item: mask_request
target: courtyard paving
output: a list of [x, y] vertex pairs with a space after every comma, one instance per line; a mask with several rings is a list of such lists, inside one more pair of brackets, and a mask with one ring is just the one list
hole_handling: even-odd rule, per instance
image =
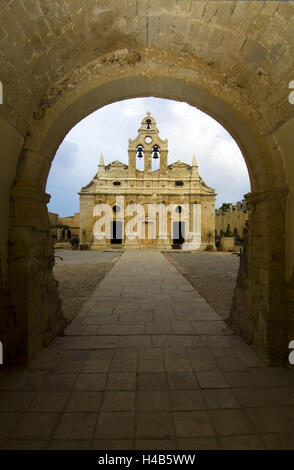
[[48, 348], [43, 349], [27, 369], [7, 372], [0, 380], [0, 444], [2, 449], [258, 449], [294, 449], [294, 374], [285, 368], [271, 368], [266, 366], [253, 350], [231, 331], [223, 320], [181, 273], [161, 253], [149, 251], [124, 252], [99, 284], [74, 320], [67, 328], [63, 337], [56, 338]]
[[227, 319], [229, 315], [240, 262], [240, 258], [234, 254], [227, 252], [195, 252], [193, 253], [177, 252], [164, 253], [168, 260], [172, 262], [176, 267], [190, 282], [207, 301], [213, 308], [223, 319]]
[[59, 284], [59, 291], [62, 304], [63, 313], [67, 323], [71, 322], [79, 312], [85, 302], [90, 296], [101, 280], [111, 268], [113, 263], [119, 258], [120, 253], [116, 252], [103, 252], [55, 249], [55, 265], [53, 270], [55, 278]]

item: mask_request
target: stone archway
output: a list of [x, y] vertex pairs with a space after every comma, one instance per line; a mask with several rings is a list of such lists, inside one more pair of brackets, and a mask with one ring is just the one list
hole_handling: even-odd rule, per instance
[[[0, 9], [1, 68], [5, 102], [0, 107], [0, 126], [4, 165], [0, 172], [0, 207], [3, 215], [0, 228], [1, 260], [0, 291], [5, 293], [0, 323], [6, 354], [12, 363], [26, 362], [62, 329], [63, 323], [55, 281], [52, 275], [53, 254], [46, 208], [49, 196], [45, 194], [46, 179], [57, 147], [73, 125], [95, 109], [120, 99], [151, 95], [185, 101], [202, 109], [220, 122], [237, 141], [246, 161], [253, 191], [248, 197], [252, 206], [247, 261], [240, 273], [232, 317], [235, 328], [262, 351], [270, 361], [286, 359], [288, 340], [294, 337], [293, 311], [294, 287], [294, 169], [293, 162], [294, 128], [293, 107], [288, 102], [289, 83], [293, 78], [293, 29], [294, 7], [290, 2], [258, 2], [167, 0], [155, 2], [81, 0], [53, 2], [11, 0], [4, 2]], [[9, 277], [6, 269], [9, 252]]]
[[[187, 58], [187, 63], [175, 68], [176, 58], [167, 54], [163, 65], [158, 51], [148, 52], [149, 61], [142, 51], [131, 51], [125, 50], [111, 53], [79, 70], [71, 77], [54, 86], [42, 100], [35, 114], [20, 160], [18, 175], [11, 192], [11, 212], [9, 273], [11, 290], [10, 305], [17, 323], [10, 340], [11, 362], [19, 362], [31, 359], [41, 347], [51, 341], [63, 328], [63, 320], [55, 281], [52, 274], [54, 259], [46, 206], [50, 196], [45, 194], [46, 181], [52, 160], [59, 145], [69, 130], [81, 119], [103, 105], [126, 98], [142, 96], [154, 96], [185, 101], [205, 111], [220, 122], [236, 140], [244, 155], [251, 180], [252, 193], [248, 196], [252, 209], [246, 271], [240, 274], [231, 320], [234, 327], [247, 341], [255, 344], [271, 362], [285, 359], [287, 346], [286, 327], [286, 306], [283, 294], [285, 283], [285, 243], [284, 234], [287, 187], [280, 154], [269, 134], [263, 135], [269, 124], [249, 106], [245, 96], [238, 90], [238, 106], [234, 105], [236, 98], [231, 88], [220, 97], [219, 90], [221, 78], [208, 67], [200, 72], [191, 58]], [[102, 67], [98, 80], [94, 72], [96, 67]], [[273, 220], [279, 224], [280, 230], [276, 230]], [[171, 74], [169, 60], [173, 65], [174, 70]], [[208, 73], [212, 82], [206, 80]]]

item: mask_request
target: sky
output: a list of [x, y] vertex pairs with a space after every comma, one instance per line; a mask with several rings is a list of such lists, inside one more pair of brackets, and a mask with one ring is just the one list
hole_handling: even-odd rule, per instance
[[70, 216], [79, 211], [79, 198], [78, 193], [82, 187], [87, 185], [97, 172], [101, 153], [103, 153], [105, 165], [116, 159], [128, 164], [128, 139], [136, 137], [142, 120], [149, 110], [157, 123], [161, 139], [168, 139], [168, 164], [178, 160], [191, 164], [194, 153], [199, 167], [200, 175], [208, 186], [212, 187], [217, 191], [216, 208], [220, 207], [223, 202], [230, 202], [235, 203], [242, 200], [245, 194], [250, 191], [250, 183], [246, 164], [238, 145], [226, 130], [216, 121], [206, 114], [184, 102], [180, 102], [150, 97], [152, 98], [139, 98], [122, 101], [101, 108], [78, 123], [67, 135], [60, 146], [53, 161], [47, 182], [46, 191], [52, 196], [47, 208], [51, 212], [57, 213], [62, 217]]

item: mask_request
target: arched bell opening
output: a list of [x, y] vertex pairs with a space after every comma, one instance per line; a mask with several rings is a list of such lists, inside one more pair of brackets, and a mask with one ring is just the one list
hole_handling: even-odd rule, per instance
[[160, 169], [160, 148], [158, 145], [154, 145], [152, 148], [152, 171], [156, 171]]
[[145, 153], [143, 145], [138, 145], [136, 149], [136, 169], [138, 169], [140, 171], [144, 171], [145, 157]]

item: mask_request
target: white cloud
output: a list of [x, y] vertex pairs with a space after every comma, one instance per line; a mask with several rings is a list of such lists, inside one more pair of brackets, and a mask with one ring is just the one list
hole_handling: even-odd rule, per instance
[[102, 152], [106, 163], [118, 159], [126, 163], [128, 162], [128, 138], [134, 138], [145, 114], [149, 109], [156, 120], [162, 138], [168, 138], [169, 148], [169, 163], [178, 160], [191, 163], [194, 152], [197, 158], [200, 174], [207, 184], [215, 188], [218, 194], [217, 201], [217, 207], [223, 202], [235, 202], [243, 198], [244, 193], [251, 191], [248, 174], [245, 162], [238, 146], [226, 130], [216, 121], [199, 110], [185, 103], [155, 98], [139, 98], [118, 102], [102, 108], [89, 116], [76, 125], [68, 134], [57, 152], [48, 180], [47, 191], [52, 194], [52, 200], [48, 208], [54, 212], [58, 212], [62, 215], [68, 215], [79, 210], [78, 203], [78, 191], [89, 182], [96, 172], [101, 152]]

